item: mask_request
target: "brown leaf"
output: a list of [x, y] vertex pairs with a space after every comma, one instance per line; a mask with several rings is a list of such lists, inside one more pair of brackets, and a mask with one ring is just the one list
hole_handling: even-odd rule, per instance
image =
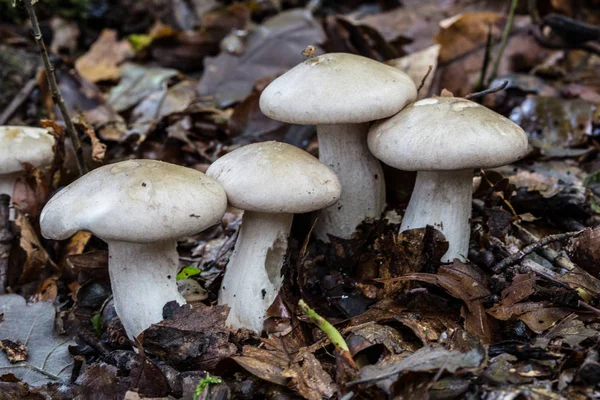
[[282, 372], [282, 376], [291, 379], [291, 387], [306, 399], [313, 400], [319, 400], [323, 398], [331, 398], [334, 394], [336, 390], [335, 385], [327, 372], [323, 368], [320, 363], [312, 353], [303, 348], [295, 355], [293, 361], [289, 367]]
[[502, 298], [502, 305], [509, 306], [520, 302], [535, 292], [534, 286], [536, 281], [536, 275], [533, 273], [528, 273], [526, 274], [517, 274], [513, 279], [511, 285], [503, 290], [501, 294]]
[[22, 271], [19, 280], [19, 284], [25, 284], [43, 278], [42, 273], [46, 271], [46, 267], [50, 267], [53, 271], [57, 271], [57, 266], [53, 263], [45, 249], [40, 242], [37, 234], [26, 216], [22, 213], [18, 211], [15, 222], [20, 231], [20, 236], [19, 243], [20, 247], [25, 253], [25, 258]]
[[375, 345], [382, 344], [390, 354], [396, 354], [406, 350], [407, 344], [401, 334], [396, 330], [389, 326], [371, 323], [356, 327], [350, 328], [351, 335], [346, 340], [347, 343], [353, 356], [357, 353]]
[[104, 29], [97, 40], [83, 56], [76, 60], [75, 67], [79, 74], [90, 81], [95, 82], [109, 80], [118, 80], [121, 76], [119, 64], [133, 55], [133, 50], [128, 40], [117, 41], [117, 31], [109, 29]]
[[229, 340], [230, 333], [225, 323], [229, 311], [228, 307], [219, 305], [212, 307], [208, 307], [197, 304], [193, 307], [185, 304], [175, 311], [172, 318], [153, 325], [142, 333], [140, 342], [146, 351], [155, 354], [174, 365], [184, 365], [188, 368], [207, 369], [214, 369], [218, 362], [236, 353], [236, 348]]
[[524, 303], [519, 303], [507, 306], [499, 305], [487, 310], [487, 313], [499, 320], [509, 320], [514, 319], [520, 315], [533, 311], [547, 307], [549, 303], [541, 302], [528, 302]]
[[35, 293], [30, 296], [28, 300], [29, 303], [33, 303], [41, 301], [46, 301], [52, 303], [55, 301], [58, 295], [58, 291], [57, 282], [56, 278], [48, 278], [41, 283], [36, 289]]
[[261, 348], [250, 346], [244, 346], [242, 350], [242, 355], [230, 357], [237, 363], [249, 372], [263, 380], [280, 385], [285, 386], [289, 382], [289, 378], [283, 375], [283, 371], [289, 366], [287, 359], [277, 357], [274, 353]]
[[28, 351], [26, 346], [22, 342], [18, 340], [16, 342], [6, 339], [2, 339], [4, 340], [0, 340], [0, 349], [4, 351], [8, 359], [11, 363], [15, 363], [27, 360], [28, 355]]
[[551, 308], [544, 308], [527, 312], [528, 313], [521, 314], [518, 318], [526, 324], [530, 329], [539, 334], [556, 324], [560, 320], [573, 312], [563, 308]]
[[567, 250], [572, 261], [589, 273], [596, 277], [600, 277], [600, 227], [588, 228], [570, 243]]
[[[441, 46], [436, 44], [418, 52], [412, 53], [400, 58], [387, 61], [386, 63], [399, 69], [407, 74], [412, 79], [418, 89], [421, 84], [427, 74], [423, 87], [418, 91], [418, 99], [428, 97], [430, 89], [432, 85], [438, 63], [438, 58]], [[432, 68], [431, 72], [427, 75], [430, 65]]]
[[80, 118], [75, 118], [73, 122], [74, 122], [77, 128], [82, 131], [90, 138], [92, 147], [91, 151], [91, 155], [93, 160], [100, 163], [104, 161], [104, 157], [106, 152], [106, 145], [101, 142], [98, 138], [93, 128], [84, 120]]

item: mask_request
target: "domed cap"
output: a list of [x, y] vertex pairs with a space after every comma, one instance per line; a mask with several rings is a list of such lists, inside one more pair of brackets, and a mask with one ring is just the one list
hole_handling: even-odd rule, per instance
[[365, 57], [343, 53], [329, 53], [309, 59], [298, 65], [273, 81], [263, 92], [260, 98], [260, 107], [263, 113], [273, 119], [290, 123], [311, 125], [318, 124], [361, 123], [388, 117], [396, 113], [416, 98], [417, 92], [415, 85], [409, 76], [397, 69]]
[[477, 103], [462, 98], [448, 97], [432, 97], [415, 102], [391, 118], [377, 122], [371, 127], [368, 137], [368, 146], [372, 153], [383, 162], [398, 169], [413, 171], [432, 171], [455, 170], [474, 168], [489, 168], [508, 164], [524, 156], [528, 148], [527, 136], [520, 127], [508, 119]]
[[219, 222], [224, 214], [227, 206], [226, 194], [219, 183], [202, 173], [193, 169], [153, 160], [129, 160], [101, 167], [90, 172], [57, 193], [45, 206], [40, 217], [41, 230], [44, 237], [54, 239], [66, 239], [81, 230], [89, 231], [102, 239], [140, 243], [145, 243], [173, 239], [199, 232]]
[[220, 158], [209, 167], [206, 173], [224, 186], [229, 202], [235, 207], [245, 210], [270, 213], [302, 213], [320, 209], [331, 205], [337, 201], [341, 193], [341, 186], [337, 177], [330, 169], [308, 153], [291, 145], [272, 141], [248, 145], [235, 150]]
[[55, 138], [44, 129], [24, 126], [0, 126], [0, 174], [7, 174], [21, 171], [24, 169], [22, 163], [29, 163], [37, 167], [48, 165], [52, 162], [53, 156], [53, 147], [55, 143]]

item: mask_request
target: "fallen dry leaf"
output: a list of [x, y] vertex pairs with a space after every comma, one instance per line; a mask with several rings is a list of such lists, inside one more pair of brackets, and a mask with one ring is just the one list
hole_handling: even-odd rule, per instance
[[96, 41], [85, 54], [76, 60], [75, 67], [80, 75], [92, 82], [96, 82], [108, 80], [118, 80], [121, 76], [121, 71], [119, 65], [125, 60], [133, 55], [133, 49], [127, 39], [119, 41], [117, 38], [117, 31], [109, 29], [104, 29]]
[[[407, 74], [413, 81], [418, 89], [427, 75], [427, 77], [418, 93], [418, 99], [429, 97], [431, 88], [437, 67], [441, 46], [436, 44], [425, 49], [405, 56], [397, 59], [387, 61], [386, 63], [399, 69]], [[427, 73], [431, 65], [431, 72]]]

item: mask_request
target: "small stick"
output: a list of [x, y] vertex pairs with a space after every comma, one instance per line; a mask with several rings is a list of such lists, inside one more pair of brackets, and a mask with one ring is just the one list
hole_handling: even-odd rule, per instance
[[492, 269], [495, 274], [500, 273], [505, 269], [518, 263], [528, 255], [538, 250], [542, 247], [557, 241], [561, 241], [575, 237], [581, 234], [583, 230], [579, 231], [550, 235], [532, 244], [527, 246], [518, 252], [506, 258], [495, 265]]
[[518, 5], [518, 0], [511, 0], [511, 7], [509, 11], [508, 18], [502, 37], [499, 50], [494, 62], [493, 66], [492, 71], [489, 78], [489, 82], [496, 78], [501, 60], [507, 44], [508, 38], [512, 29], [513, 24], [517, 5]]
[[578, 304], [579, 306], [588, 310], [595, 313], [595, 314], [600, 315], [600, 310], [580, 300], [579, 299]]
[[422, 79], [420, 84], [417, 90], [418, 93], [421, 89], [422, 89], [424, 85], [426, 80], [432, 71], [433, 67], [434, 66], [430, 65], [428, 66], [428, 70]]
[[501, 85], [478, 92], [472, 93], [465, 96], [466, 99], [469, 99], [482, 97], [486, 95], [498, 92], [503, 90], [508, 86], [509, 80], [505, 80]]
[[11, 252], [14, 236], [10, 225], [9, 218], [10, 212], [9, 208], [10, 198], [7, 194], [1, 194], [0, 197], [0, 294], [6, 294], [6, 289], [9, 257]]
[[336, 349], [341, 352], [345, 351], [349, 353], [349, 349], [347, 344], [342, 336], [338, 330], [330, 323], [308, 306], [302, 298], [298, 304], [302, 311], [307, 315], [311, 322], [315, 324], [320, 330], [324, 332]]
[[0, 125], [5, 125], [8, 120], [14, 113], [17, 109], [27, 98], [31, 92], [35, 87], [37, 83], [35, 76], [25, 84], [25, 85], [13, 99], [9, 105], [6, 108], [0, 115]]
[[491, 52], [493, 39], [492, 32], [492, 27], [491, 22], [488, 26], [488, 31], [485, 50], [482, 66], [479, 77], [474, 89], [478, 92], [482, 90], [484, 86], [484, 82], [485, 82], [491, 56]]
[[[573, 262], [552, 249], [547, 247], [539, 249], [538, 253], [543, 257], [560, 268], [571, 271], [578, 267], [573, 263]], [[522, 240], [528, 245], [538, 241], [539, 238], [520, 225], [513, 222], [513, 226], [517, 229], [517, 234], [521, 240]]]
[[23, 0], [29, 16], [35, 40], [39, 48], [46, 72], [48, 83], [51, 90], [53, 101], [58, 106], [65, 123], [66, 129], [72, 143], [75, 154], [80, 175], [84, 175], [87, 171], [79, 138], [69, 114], [63, 98], [60, 91], [54, 72], [54, 68], [50, 61], [43, 39], [38, 20], [32, 5], [32, 0]]

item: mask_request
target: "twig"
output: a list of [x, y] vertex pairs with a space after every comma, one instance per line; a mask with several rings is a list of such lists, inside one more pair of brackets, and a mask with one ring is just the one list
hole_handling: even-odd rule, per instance
[[493, 38], [492, 31], [492, 27], [491, 22], [488, 26], [488, 31], [485, 50], [482, 66], [479, 77], [474, 89], [477, 92], [481, 91], [484, 87], [484, 83], [486, 80], [487, 72], [489, 65], [491, 54]]
[[54, 71], [54, 68], [50, 61], [43, 39], [37, 17], [32, 4], [32, 0], [23, 0], [29, 16], [35, 40], [39, 48], [46, 72], [48, 82], [54, 103], [58, 106], [65, 123], [66, 129], [72, 143], [75, 154], [80, 175], [84, 175], [87, 171], [80, 142], [73, 123], [70, 117], [66, 106], [58, 85]]
[[[558, 267], [564, 269], [568, 271], [572, 271], [578, 267], [572, 262], [572, 261], [565, 257], [561, 255], [553, 249], [547, 247], [543, 247], [537, 251], [540, 255]], [[539, 238], [520, 225], [515, 223], [512, 225], [517, 229], [517, 233], [518, 237], [528, 245], [539, 241]]]
[[581, 234], [583, 230], [579, 231], [550, 235], [532, 244], [527, 246], [518, 252], [506, 258], [495, 265], [492, 269], [494, 273], [500, 273], [505, 269], [518, 263], [528, 255], [549, 244], [557, 241], [561, 241], [575, 237]]
[[24, 87], [17, 94], [6, 108], [0, 115], [0, 125], [5, 125], [6, 123], [18, 108], [27, 98], [31, 92], [35, 87], [37, 83], [37, 79], [34, 77], [26, 83]]
[[307, 315], [311, 322], [315, 324], [319, 329], [323, 331], [328, 338], [338, 351], [342, 352], [343, 351], [349, 352], [348, 346], [344, 339], [338, 330], [330, 323], [322, 317], [307, 305], [303, 299], [300, 299], [298, 304], [302, 311]]
[[421, 89], [422, 89], [424, 85], [426, 80], [432, 71], [433, 67], [434, 66], [430, 65], [428, 66], [428, 70], [422, 79], [420, 84], [417, 90], [418, 93]]
[[503, 90], [508, 86], [509, 80], [505, 80], [501, 85], [478, 92], [472, 93], [465, 96], [466, 99], [470, 99], [482, 97], [486, 95], [498, 92]]
[[9, 258], [11, 251], [14, 237], [9, 220], [10, 211], [9, 207], [10, 201], [10, 197], [5, 194], [1, 194], [0, 197], [0, 294], [5, 294], [6, 292], [7, 277]]
[[541, 20], [538, 9], [537, 8], [537, 0], [528, 0], [528, 12], [531, 18], [532, 23], [536, 25], [539, 24], [540, 20]]
[[595, 313], [595, 314], [600, 315], [600, 310], [580, 300], [579, 299], [578, 304], [579, 306], [588, 310]]
[[507, 44], [508, 38], [514, 22], [516, 8], [518, 4], [518, 0], [511, 0], [511, 7], [509, 11], [508, 17], [502, 37], [499, 50], [494, 62], [493, 66], [492, 71], [489, 78], [489, 82], [493, 81], [496, 78], [501, 60]]

